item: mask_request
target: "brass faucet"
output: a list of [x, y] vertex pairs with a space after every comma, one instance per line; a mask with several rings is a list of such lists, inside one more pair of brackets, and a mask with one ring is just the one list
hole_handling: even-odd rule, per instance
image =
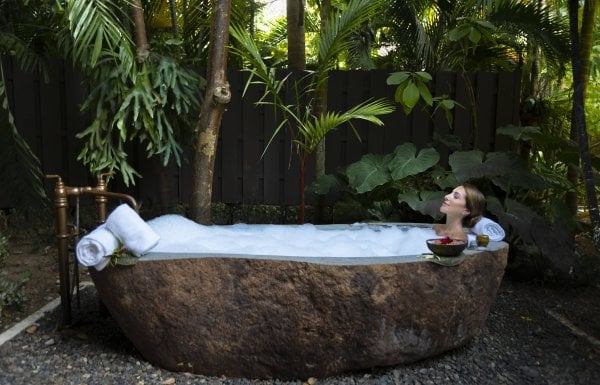
[[106, 222], [106, 205], [109, 198], [116, 198], [127, 202], [134, 210], [138, 211], [138, 206], [136, 201], [132, 196], [125, 194], [107, 191], [107, 185], [104, 179], [107, 174], [100, 174], [94, 187], [89, 186], [77, 187], [66, 186], [59, 175], [45, 175], [49, 179], [56, 179], [56, 183], [54, 189], [54, 203], [56, 214], [55, 228], [56, 234], [58, 253], [59, 273], [62, 316], [63, 324], [67, 325], [71, 323], [71, 297], [72, 291], [70, 283], [69, 268], [69, 258], [68, 243], [69, 239], [79, 236], [79, 228], [69, 231], [67, 221], [69, 204], [68, 197], [73, 196], [90, 195], [95, 196], [95, 202], [97, 210], [97, 218], [100, 223]]

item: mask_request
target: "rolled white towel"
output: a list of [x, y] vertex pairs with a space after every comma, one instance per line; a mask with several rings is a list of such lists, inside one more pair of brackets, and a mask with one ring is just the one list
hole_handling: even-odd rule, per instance
[[469, 229], [470, 234], [468, 234], [469, 243], [475, 240], [477, 234], [484, 234], [489, 236], [490, 241], [501, 241], [505, 238], [505, 233], [502, 227], [497, 223], [486, 217], [482, 217], [475, 225], [473, 228]]
[[106, 226], [121, 242], [125, 248], [132, 252], [135, 256], [139, 256], [145, 253], [154, 247], [158, 242], [160, 238], [148, 224], [127, 204], [122, 204], [111, 212], [106, 221]]
[[111, 231], [103, 224], [98, 227], [88, 234], [81, 238], [76, 247], [76, 254], [79, 263], [84, 266], [93, 266], [99, 271], [103, 269], [108, 263], [111, 258], [105, 257], [115, 252], [113, 251], [119, 247], [119, 241]]

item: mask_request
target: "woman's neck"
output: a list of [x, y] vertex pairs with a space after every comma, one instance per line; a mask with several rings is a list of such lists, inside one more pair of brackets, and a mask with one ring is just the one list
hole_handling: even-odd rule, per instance
[[440, 235], [449, 237], [453, 239], [467, 239], [466, 233], [464, 231], [462, 223], [462, 217], [448, 217], [447, 215], [445, 225], [439, 225], [433, 226], [439, 236]]

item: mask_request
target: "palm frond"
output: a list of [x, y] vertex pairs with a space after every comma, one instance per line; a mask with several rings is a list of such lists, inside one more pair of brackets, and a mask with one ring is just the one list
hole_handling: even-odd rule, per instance
[[45, 70], [45, 63], [43, 58], [35, 51], [30, 48], [29, 44], [14, 34], [0, 31], [0, 54], [14, 57], [17, 61], [20, 67], [25, 71], [30, 71], [37, 70], [41, 71], [46, 79], [48, 75]]
[[127, 14], [121, 11], [122, 1], [114, 0], [71, 0], [66, 2], [65, 13], [68, 29], [73, 40], [72, 51], [72, 57], [86, 67], [94, 67], [104, 51], [114, 52], [121, 48], [126, 48], [134, 58], [133, 45], [128, 32], [122, 28], [122, 21], [128, 19]]
[[372, 1], [370, 0], [351, 0], [343, 11], [339, 13], [335, 13], [328, 21], [325, 28], [321, 32], [318, 48], [319, 56], [319, 64], [317, 85], [326, 80], [327, 72], [335, 67], [335, 59], [341, 53], [350, 49], [352, 43], [349, 38], [351, 34], [358, 29], [371, 18], [375, 16], [383, 3], [381, 0]]
[[490, 21], [495, 24], [500, 32], [513, 36], [513, 42], [515, 37], [522, 36], [535, 43], [540, 45], [548, 63], [558, 68], [562, 68], [565, 63], [569, 61], [570, 48], [568, 27], [564, 21], [553, 13], [549, 7], [538, 7], [537, 2], [524, 2], [516, 0], [503, 0], [496, 3], [490, 15]]
[[308, 119], [302, 119], [291, 112], [290, 116], [295, 118], [298, 129], [299, 138], [294, 141], [301, 149], [307, 153], [311, 153], [316, 150], [317, 146], [330, 131], [335, 129], [346, 123], [349, 123], [358, 139], [360, 140], [358, 133], [352, 124], [352, 120], [363, 120], [380, 126], [384, 124], [378, 116], [393, 112], [395, 108], [393, 104], [387, 99], [379, 99], [375, 100], [368, 100], [353, 107], [344, 112], [340, 112], [330, 111]]
[[5, 85], [2, 64], [0, 61], [0, 152], [4, 154], [0, 158], [0, 183], [4, 186], [3, 190], [15, 203], [17, 207], [26, 208], [37, 208], [44, 207], [47, 203], [47, 197], [43, 185], [43, 174], [41, 170], [41, 163], [17, 129], [13, 116], [10, 110]]

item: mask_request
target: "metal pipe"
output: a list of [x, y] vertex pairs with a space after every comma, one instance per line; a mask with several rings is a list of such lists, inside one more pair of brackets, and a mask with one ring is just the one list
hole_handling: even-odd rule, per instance
[[[91, 195], [95, 197], [98, 219], [101, 223], [106, 220], [106, 205], [108, 198], [116, 198], [127, 202], [134, 210], [138, 211], [138, 206], [136, 201], [132, 196], [125, 194], [106, 191], [106, 184], [103, 178], [105, 174], [101, 174], [98, 178], [98, 182], [96, 187], [85, 186], [83, 187], [74, 187], [66, 186], [59, 175], [46, 175], [46, 179], [57, 179], [54, 190], [54, 203], [56, 215], [55, 222], [55, 231], [57, 242], [59, 270], [60, 291], [62, 315], [62, 323], [68, 326], [71, 322], [71, 292], [69, 270], [69, 257], [68, 242], [69, 238], [79, 235], [79, 228], [72, 232], [67, 232], [68, 200], [69, 196]], [[73, 280], [77, 282], [78, 278]]]
[[54, 202], [56, 214], [56, 220], [55, 225], [58, 254], [60, 290], [61, 305], [62, 311], [62, 319], [64, 324], [71, 324], [71, 305], [69, 275], [68, 246], [68, 239], [70, 235], [67, 231], [67, 213], [68, 207], [67, 190], [60, 176], [56, 175], [48, 175], [47, 178], [57, 178], [54, 190]]

